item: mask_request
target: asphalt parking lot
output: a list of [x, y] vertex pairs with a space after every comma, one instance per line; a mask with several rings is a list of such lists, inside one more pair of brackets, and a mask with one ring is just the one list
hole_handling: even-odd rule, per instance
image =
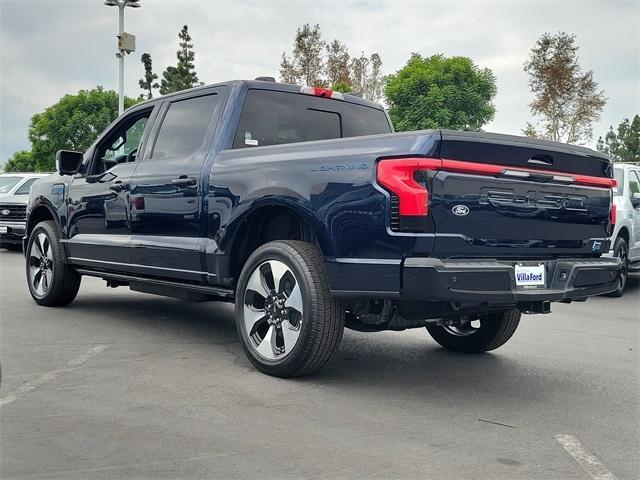
[[526, 317], [512, 340], [497, 352], [468, 357], [443, 351], [423, 330], [383, 333], [346, 332], [337, 360], [315, 377], [293, 380], [275, 379], [256, 372], [245, 358], [236, 339], [231, 304], [193, 303], [105, 287], [103, 281], [85, 277], [78, 298], [70, 307], [57, 309], [37, 307], [25, 289], [22, 254], [0, 250], [0, 275], [2, 384], [0, 388], [0, 475], [3, 479], [222, 478], [261, 478], [584, 479], [633, 479], [639, 477], [640, 427], [639, 380], [640, 280], [635, 276], [622, 299], [596, 298], [582, 304], [555, 305], [552, 315]]

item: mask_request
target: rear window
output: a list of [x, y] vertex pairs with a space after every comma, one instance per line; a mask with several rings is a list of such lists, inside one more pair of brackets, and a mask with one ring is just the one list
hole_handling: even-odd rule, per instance
[[387, 133], [392, 131], [384, 111], [375, 108], [339, 101], [292, 93], [263, 90], [250, 90], [247, 95], [232, 148], [242, 148], [283, 144], [299, 142]]

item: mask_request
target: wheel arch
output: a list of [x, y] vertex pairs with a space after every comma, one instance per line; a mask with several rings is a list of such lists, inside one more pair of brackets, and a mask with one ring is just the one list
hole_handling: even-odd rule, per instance
[[618, 232], [616, 238], [623, 238], [628, 246], [629, 246], [629, 242], [630, 236], [628, 228], [626, 226], [622, 226]]
[[29, 213], [25, 230], [25, 234], [28, 238], [36, 225], [42, 221], [53, 220], [60, 235], [62, 238], [62, 231], [59, 219], [53, 207], [44, 201], [36, 203]]
[[331, 243], [323, 228], [312, 211], [281, 202], [268, 202], [252, 208], [242, 216], [236, 220], [230, 241], [229, 258], [229, 273], [236, 280], [247, 258], [260, 246], [273, 240], [300, 240], [318, 245], [324, 256], [330, 254]]

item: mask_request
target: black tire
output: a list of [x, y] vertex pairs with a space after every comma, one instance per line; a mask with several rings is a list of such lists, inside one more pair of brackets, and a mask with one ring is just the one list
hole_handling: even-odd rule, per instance
[[624, 238], [618, 237], [615, 241], [613, 250], [614, 256], [620, 258], [622, 262], [622, 269], [620, 277], [620, 281], [616, 290], [605, 295], [611, 297], [619, 297], [623, 296], [628, 276], [628, 247]]
[[[67, 264], [64, 249], [61, 243], [57, 228], [53, 221], [45, 221], [36, 225], [29, 237], [26, 253], [26, 273], [28, 286], [31, 296], [39, 305], [48, 306], [66, 306], [74, 300], [80, 287], [81, 277], [74, 268]], [[42, 264], [42, 260], [46, 256], [47, 264], [51, 267], [48, 271]], [[39, 282], [37, 278], [37, 270], [41, 271]], [[39, 283], [46, 282], [46, 289]], [[46, 240], [42, 241], [43, 235]], [[43, 287], [38, 290], [38, 286]], [[45, 272], [44, 278], [42, 272]]]
[[478, 315], [473, 320], [479, 320], [480, 324], [479, 328], [473, 328], [470, 323], [465, 327], [457, 327], [435, 326], [426, 327], [433, 339], [442, 346], [453, 351], [465, 353], [480, 353], [496, 349], [503, 345], [511, 338], [518, 326], [521, 316], [521, 311], [513, 309], [500, 312], [495, 312]]
[[[332, 298], [324, 268], [322, 254], [317, 247], [309, 243], [298, 241], [273, 241], [258, 248], [246, 261], [238, 282], [236, 292], [236, 324], [240, 341], [247, 356], [256, 368], [267, 374], [280, 377], [296, 377], [310, 374], [320, 369], [330, 360], [340, 344], [344, 328], [344, 309], [341, 303]], [[298, 312], [295, 308], [283, 306], [276, 307], [274, 311], [269, 310], [280, 295], [283, 302], [289, 301], [292, 293], [290, 285], [298, 285], [300, 294], [298, 303], [304, 311]], [[297, 327], [292, 347], [287, 351], [284, 332], [286, 320]], [[267, 278], [274, 262], [289, 269], [280, 278], [277, 286], [272, 273], [270, 284]], [[270, 331], [272, 337], [270, 358], [261, 357], [259, 344], [265, 341]], [[250, 280], [259, 276], [263, 293], [247, 288]], [[270, 311], [275, 317], [281, 307], [285, 320], [267, 318]], [[245, 320], [245, 312], [251, 313], [252, 317]], [[256, 303], [259, 307], [248, 312], [247, 308], [253, 309]], [[280, 357], [276, 351], [281, 348]], [[252, 326], [249, 332], [247, 323]]]

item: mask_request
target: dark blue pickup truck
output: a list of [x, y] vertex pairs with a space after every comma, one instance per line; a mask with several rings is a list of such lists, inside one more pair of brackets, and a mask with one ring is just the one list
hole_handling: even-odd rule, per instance
[[578, 301], [617, 289], [621, 267], [618, 259], [604, 257], [616, 217], [612, 202], [612, 165], [606, 156], [584, 148], [512, 136], [438, 130], [396, 133], [383, 107], [349, 94], [259, 80], [230, 82], [194, 89], [136, 104], [112, 124], [85, 153], [58, 151], [58, 173], [36, 183], [31, 190], [25, 246], [28, 287], [37, 304], [62, 307], [75, 299], [83, 275], [101, 277], [111, 286], [128, 286], [133, 290], [188, 299], [235, 301], [238, 335], [249, 359], [263, 372], [285, 377], [307, 374], [321, 368], [338, 348], [344, 327], [370, 331], [424, 327], [438, 343], [452, 350], [472, 353], [495, 349], [510, 339], [523, 313], [548, 313], [552, 302]]

